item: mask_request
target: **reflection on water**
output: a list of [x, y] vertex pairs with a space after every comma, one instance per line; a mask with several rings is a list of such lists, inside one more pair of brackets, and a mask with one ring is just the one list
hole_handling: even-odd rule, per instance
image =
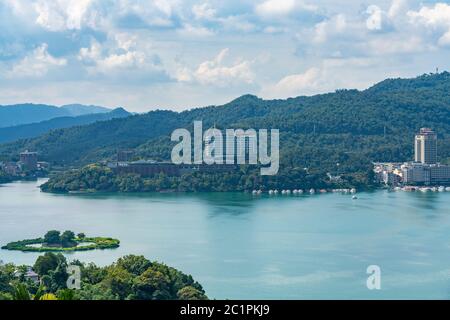
[[[102, 265], [107, 264], [126, 254], [142, 254], [151, 259], [159, 260], [191, 274], [203, 284], [210, 297], [217, 298], [271, 299], [328, 298], [448, 298], [450, 266], [450, 193], [416, 193], [380, 191], [359, 194], [357, 200], [352, 200], [351, 195], [336, 194], [289, 196], [257, 196], [241, 193], [96, 194], [58, 195], [41, 193], [34, 182], [18, 182], [0, 187], [0, 244], [40, 236], [50, 229], [84, 232], [88, 236], [110, 236], [121, 240], [121, 246], [113, 250], [67, 253], [68, 259], [77, 259]], [[380, 265], [382, 272], [382, 291], [370, 291], [366, 289], [366, 267], [373, 264]], [[39, 254], [1, 250], [0, 260], [31, 264]]]

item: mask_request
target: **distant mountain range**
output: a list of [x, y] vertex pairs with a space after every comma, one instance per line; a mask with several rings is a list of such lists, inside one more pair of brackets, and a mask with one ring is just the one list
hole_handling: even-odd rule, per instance
[[42, 104], [34, 104], [26, 103], [28, 104], [4, 105], [0, 105], [0, 128], [20, 125], [24, 124], [35, 123], [59, 117], [71, 117], [89, 114], [106, 113], [111, 112], [111, 109], [103, 107], [89, 105], [89, 106], [78, 104], [65, 105], [60, 107]]
[[133, 148], [142, 158], [170, 159], [170, 152], [174, 143], [170, 141], [170, 134], [176, 128], [188, 128], [192, 131], [193, 120], [203, 120], [204, 128], [215, 125], [219, 128], [276, 128], [280, 130], [280, 166], [287, 168], [307, 168], [324, 172], [367, 172], [373, 161], [403, 161], [412, 159], [414, 134], [422, 127], [432, 127], [438, 134], [438, 154], [441, 162], [450, 162], [450, 73], [445, 73], [426, 75], [411, 79], [388, 79], [364, 91], [352, 90], [341, 90], [326, 94], [282, 100], [264, 100], [251, 95], [246, 95], [222, 106], [213, 106], [185, 111], [180, 113], [160, 110], [138, 115], [69, 128], [54, 130], [36, 138], [0, 145], [0, 159], [16, 158], [19, 152], [26, 149], [39, 152], [40, 158], [53, 163], [67, 165], [81, 165], [113, 157], [118, 148]]
[[[90, 107], [79, 105], [66, 106], [68, 110], [72, 110], [73, 114], [79, 114], [82, 112], [92, 111], [97, 110], [99, 113], [86, 114], [72, 117], [59, 117], [37, 123], [25, 124], [16, 126], [0, 128], [0, 143], [4, 143], [21, 139], [33, 138], [55, 129], [65, 128], [90, 124], [99, 121], [104, 121], [116, 118], [121, 118], [130, 116], [131, 114], [122, 108], [118, 108], [111, 111], [108, 109], [97, 107]], [[107, 109], [109, 112], [102, 112]]]

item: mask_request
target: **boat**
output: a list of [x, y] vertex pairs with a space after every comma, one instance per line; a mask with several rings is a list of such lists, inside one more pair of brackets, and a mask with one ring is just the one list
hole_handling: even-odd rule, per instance
[[352, 198], [354, 200], [359, 198], [355, 195], [353, 195]]

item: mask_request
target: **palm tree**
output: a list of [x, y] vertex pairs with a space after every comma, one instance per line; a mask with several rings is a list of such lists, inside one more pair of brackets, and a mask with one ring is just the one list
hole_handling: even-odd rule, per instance
[[13, 286], [13, 290], [12, 295], [13, 300], [31, 300], [31, 296], [27, 288], [24, 284], [20, 283], [15, 286]]
[[45, 293], [44, 287], [40, 286], [38, 290], [34, 296], [31, 295], [28, 290], [25, 284], [21, 283], [17, 284], [17, 285], [13, 286], [13, 290], [12, 295], [13, 300], [41, 300]]

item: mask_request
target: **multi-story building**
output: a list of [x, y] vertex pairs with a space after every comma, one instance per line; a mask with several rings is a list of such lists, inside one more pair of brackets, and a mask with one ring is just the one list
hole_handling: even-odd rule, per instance
[[419, 133], [415, 137], [415, 162], [426, 164], [433, 164], [437, 163], [437, 138], [436, 134], [432, 129], [426, 128], [421, 128]]
[[38, 160], [38, 156], [37, 152], [31, 152], [27, 151], [20, 153], [20, 162], [24, 170], [29, 171], [36, 171], [37, 169]]
[[430, 168], [430, 180], [431, 184], [450, 184], [450, 166], [437, 164], [438, 165], [431, 165]]
[[130, 150], [119, 150], [117, 154], [117, 161], [120, 162], [127, 162], [132, 161], [132, 160], [134, 156], [134, 151]]
[[431, 183], [429, 166], [420, 163], [416, 163], [412, 162], [413, 163], [405, 163], [402, 167], [402, 176], [404, 184], [423, 184], [428, 185]]
[[379, 181], [389, 185], [395, 185], [401, 182], [406, 185], [431, 185], [450, 184], [450, 166], [437, 163], [437, 137], [434, 131], [428, 128], [421, 128], [419, 133], [415, 137], [415, 162], [407, 162], [402, 164], [396, 163], [374, 163], [374, 171]]

